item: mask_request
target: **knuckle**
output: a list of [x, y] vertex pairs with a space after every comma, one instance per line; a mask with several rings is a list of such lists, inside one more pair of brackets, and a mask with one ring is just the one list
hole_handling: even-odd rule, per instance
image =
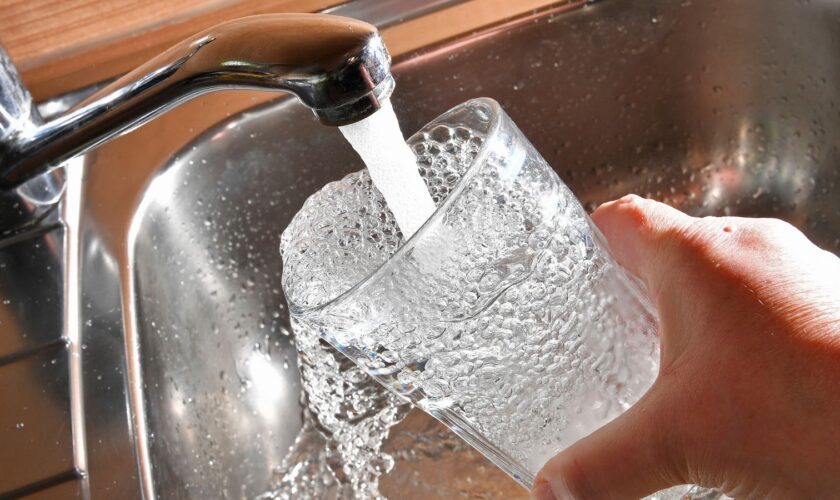
[[697, 219], [675, 234], [673, 240], [678, 253], [693, 261], [714, 263], [716, 267], [738, 266], [744, 263], [759, 261], [779, 252], [786, 246], [805, 237], [795, 226], [778, 219], [751, 219], [735, 217], [714, 217], [710, 216]]
[[559, 495], [561, 500], [574, 499], [587, 499], [604, 498], [605, 495], [596, 491], [595, 486], [593, 482], [578, 462], [574, 461], [564, 461], [557, 467], [558, 473], [556, 477], [560, 480], [555, 482], [561, 486], [555, 494]]
[[779, 241], [778, 238], [785, 240], [802, 236], [804, 236], [799, 229], [788, 222], [780, 219], [772, 218], [764, 218], [762, 219], [755, 219], [756, 225], [752, 228], [757, 232], [757, 236], [765, 239], [771, 242]]
[[692, 260], [714, 260], [713, 255], [714, 251], [720, 244], [721, 239], [732, 232], [732, 224], [726, 218], [712, 217], [702, 217], [694, 220], [682, 229], [672, 234], [671, 241], [676, 252]]
[[800, 241], [806, 237], [792, 224], [782, 220], [773, 218], [763, 218], [761, 219], [740, 219], [740, 223], [729, 246], [733, 246], [740, 251], [763, 254], [781, 251], [786, 245]]
[[620, 211], [625, 218], [630, 221], [635, 228], [643, 232], [651, 233], [653, 229], [653, 217], [649, 201], [636, 195], [631, 194], [623, 197], [617, 201], [616, 210]]

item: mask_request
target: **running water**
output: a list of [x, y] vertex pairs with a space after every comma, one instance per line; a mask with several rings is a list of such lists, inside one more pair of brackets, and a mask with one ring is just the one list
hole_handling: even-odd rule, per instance
[[[305, 424], [285, 463], [277, 471], [278, 485], [263, 498], [327, 499], [380, 499], [379, 477], [393, 468], [394, 460], [381, 449], [391, 427], [403, 419], [410, 406], [396, 396], [388, 392], [345, 357], [318, 337], [315, 331], [293, 324], [304, 392]], [[344, 220], [319, 225], [324, 229], [358, 226], [360, 230], [376, 228], [375, 234], [369, 231], [364, 237], [370, 245], [369, 251], [358, 254], [359, 260], [353, 271], [338, 279], [330, 272], [313, 272], [304, 279], [317, 283], [324, 279], [318, 295], [346, 290], [385, 259], [406, 239], [416, 232], [433, 213], [436, 206], [418, 169], [415, 156], [405, 141], [390, 101], [385, 101], [381, 109], [365, 120], [339, 128], [360, 156], [368, 168], [354, 175], [360, 184], [354, 191], [361, 195], [357, 203], [350, 203]], [[310, 240], [284, 234], [280, 252], [290, 252], [289, 246]], [[339, 187], [334, 183], [324, 188], [314, 198], [331, 203], [331, 189]], [[313, 252], [328, 252], [334, 249], [308, 248]]]
[[[378, 478], [392, 468], [395, 460], [381, 450], [392, 426], [403, 418], [408, 406], [319, 338], [326, 324], [334, 335], [375, 303], [369, 324], [352, 321], [365, 356], [353, 358], [381, 377], [396, 374], [397, 386], [408, 388], [404, 395], [444, 422], [465, 422], [486, 436], [490, 444], [514, 459], [516, 477], [528, 479], [548, 457], [613, 418], [645, 392], [658, 370], [658, 352], [652, 331], [656, 320], [649, 313], [605, 314], [620, 296], [631, 296], [618, 275], [604, 272], [611, 264], [586, 236], [588, 218], [556, 176], [542, 175], [548, 167], [538, 155], [523, 162], [512, 188], [504, 181], [507, 163], [486, 163], [444, 214], [451, 230], [429, 229], [409, 252], [402, 252], [403, 261], [430, 246], [456, 248], [457, 252], [434, 253], [436, 273], [427, 273], [425, 252], [409, 264], [378, 275], [386, 277], [374, 287], [363, 287], [346, 309], [319, 309], [376, 271], [428, 219], [417, 211], [417, 206], [441, 204], [467, 172], [485, 139], [482, 131], [440, 125], [412, 137], [410, 150], [404, 143], [390, 105], [385, 105], [382, 118], [345, 132], [370, 167], [329, 184], [309, 198], [282, 235], [283, 287], [292, 312], [306, 405], [306, 425], [281, 472], [280, 486], [270, 498], [381, 498]], [[397, 295], [431, 321], [414, 321], [387, 307]], [[402, 170], [380, 182], [371, 177], [398, 168]], [[389, 164], [381, 146], [403, 159]], [[307, 453], [313, 443], [323, 443], [320, 454]], [[500, 263], [486, 272], [475, 271], [496, 260]], [[419, 155], [409, 168], [405, 153], [413, 157], [412, 149]], [[434, 313], [442, 313], [443, 328], [434, 323]], [[423, 187], [410, 194], [415, 177]], [[343, 347], [349, 344], [336, 337], [330, 340]]]
[[410, 238], [434, 212], [435, 205], [417, 168], [415, 156], [407, 145], [401, 131], [390, 100], [383, 102], [382, 108], [369, 117], [356, 123], [340, 127], [341, 132], [361, 157], [373, 182], [384, 198], [405, 238]]

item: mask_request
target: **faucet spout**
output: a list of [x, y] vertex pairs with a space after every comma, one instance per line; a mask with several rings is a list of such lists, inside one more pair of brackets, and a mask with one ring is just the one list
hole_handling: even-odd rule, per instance
[[[290, 92], [312, 110], [322, 123], [333, 126], [348, 124], [365, 118], [380, 108], [381, 102], [389, 97], [395, 84], [390, 71], [390, 57], [376, 28], [364, 22], [336, 16], [317, 14], [273, 14], [247, 17], [217, 25], [180, 43], [104, 88], [62, 116], [44, 124], [36, 123], [9, 129], [0, 128], [0, 187], [11, 188], [54, 168], [64, 161], [103, 143], [198, 95], [220, 89], [247, 89]], [[6, 81], [16, 76], [13, 71], [8, 71]]]

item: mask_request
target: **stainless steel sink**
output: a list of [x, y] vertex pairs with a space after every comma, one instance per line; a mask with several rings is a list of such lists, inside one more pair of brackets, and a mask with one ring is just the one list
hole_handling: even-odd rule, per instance
[[[202, 97], [99, 149], [85, 158], [78, 240], [82, 374], [84, 394], [86, 482], [73, 493], [108, 498], [135, 498], [144, 489], [165, 498], [253, 497], [270, 490], [302, 424], [299, 375], [281, 286], [280, 233], [307, 197], [325, 183], [363, 167], [337, 130], [320, 126], [309, 111], [287, 99], [252, 105], [255, 93], [230, 93]], [[448, 42], [399, 59], [395, 66], [394, 106], [407, 134], [452, 106], [475, 96], [495, 97], [571, 188], [590, 207], [630, 191], [663, 200], [691, 213], [780, 217], [793, 223], [824, 248], [840, 254], [840, 4], [830, 0], [657, 0], [635, 1], [607, 0], [569, 12], [546, 12]], [[382, 492], [394, 498], [525, 497], [524, 491], [429, 417], [415, 411], [393, 431], [386, 449], [396, 457], [396, 468], [382, 479]]]

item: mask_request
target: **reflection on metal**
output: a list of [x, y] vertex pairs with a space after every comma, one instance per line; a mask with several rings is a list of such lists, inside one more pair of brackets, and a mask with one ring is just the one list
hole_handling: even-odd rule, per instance
[[81, 338], [81, 317], [79, 313], [81, 304], [81, 292], [79, 270], [79, 230], [83, 173], [83, 157], [77, 157], [66, 162], [66, 172], [67, 178], [65, 199], [61, 207], [62, 211], [61, 216], [67, 227], [64, 253], [66, 260], [64, 275], [64, 332], [69, 354], [70, 407], [73, 444], [74, 463], [80, 483], [80, 490], [85, 499], [89, 497], [86, 425], [83, 373], [82, 369], [83, 353]]
[[390, 73], [390, 58], [375, 27], [353, 19], [315, 14], [266, 14], [226, 22], [194, 35], [104, 88], [67, 113], [43, 125], [30, 119], [37, 112], [7, 57], [0, 48], [0, 94], [7, 96], [0, 103], [0, 116], [9, 117], [0, 121], [0, 187], [17, 187], [67, 160], [130, 130], [196, 96], [219, 89], [245, 89], [283, 91], [294, 95], [312, 110], [324, 124], [341, 125], [359, 120], [379, 109], [381, 100], [389, 96], [394, 86]]
[[[362, 167], [337, 130], [321, 127], [308, 109], [289, 99], [225, 118], [224, 108], [243, 109], [254, 95], [234, 92], [203, 96], [107, 144], [86, 159], [78, 228], [79, 289], [78, 300], [77, 343], [81, 347], [88, 490], [92, 498], [137, 498], [144, 493], [177, 498], [252, 497], [271, 489], [274, 474], [301, 426], [298, 372], [280, 285], [279, 234], [307, 197], [325, 183]], [[836, 2], [795, 3], [784, 0], [682, 2], [647, 0], [640, 2], [601, 2], [573, 12], [540, 14], [533, 19], [466, 36], [426, 53], [409, 55], [395, 65], [396, 90], [392, 99], [407, 134], [457, 103], [482, 95], [496, 98], [579, 197], [590, 206], [632, 191], [663, 200], [691, 213], [772, 216], [789, 220], [825, 248], [840, 254], [840, 146], [840, 59], [836, 55], [840, 9]], [[522, 493], [507, 478], [471, 455], [452, 435], [416, 413], [409, 418], [414, 433], [395, 431], [388, 445], [397, 458], [396, 468], [382, 480], [382, 491], [393, 498], [469, 495], [508, 499]], [[34, 255], [45, 269], [32, 286], [19, 275], [0, 266], [0, 296], [15, 305], [24, 291], [43, 287], [47, 266], [66, 272], [55, 255], [57, 216], [39, 235], [40, 249], [28, 238], [0, 241], [0, 259]], [[0, 349], [9, 338], [16, 342], [10, 351], [58, 338], [60, 334], [25, 345], [22, 333], [37, 331], [37, 320], [5, 308], [0, 299]], [[128, 399], [144, 413], [142, 426], [127, 418]], [[148, 444], [145, 463], [135, 461], [137, 442]], [[126, 332], [134, 344], [126, 359]], [[40, 382], [32, 372], [19, 375]]]
[[[11, 190], [0, 190], [0, 238], [6, 238], [38, 230], [45, 227], [45, 219], [49, 219], [63, 191], [63, 174], [55, 170], [53, 174], [34, 179]], [[44, 123], [33, 103], [29, 93], [22, 83], [15, 67], [2, 45], [0, 45], [0, 164], [13, 154], [11, 145], [21, 136], [33, 133]]]
[[[48, 488], [61, 481], [81, 478], [77, 492], [86, 498], [92, 494], [88, 466], [97, 463], [97, 470], [113, 470], [99, 456], [100, 447], [92, 447], [89, 458], [87, 440], [106, 430], [85, 424], [126, 410], [113, 405], [124, 398], [102, 402], [96, 395], [97, 384], [87, 382], [105, 360], [82, 363], [88, 331], [99, 321], [89, 297], [82, 299], [89, 287], [80, 278], [80, 269], [95, 276], [97, 270], [115, 271], [113, 257], [101, 254], [102, 246], [93, 241], [79, 253], [87, 226], [81, 222], [82, 158], [76, 156], [198, 95], [212, 90], [239, 88], [279, 90], [294, 94], [326, 124], [338, 125], [358, 120], [376, 111], [393, 90], [389, 56], [375, 28], [363, 22], [331, 16], [299, 14], [259, 16], [228, 22], [196, 35], [105, 88], [45, 125], [5, 51], [0, 46], [0, 186], [0, 263], [9, 270], [0, 271], [0, 291], [10, 317], [0, 351], [0, 365], [5, 365], [3, 387], [9, 389], [21, 366], [32, 358], [58, 350], [68, 358], [58, 380], [66, 392], [67, 412], [50, 424], [70, 430], [70, 434], [54, 443], [72, 450], [71, 474], [44, 470], [22, 461], [11, 472], [11, 481], [0, 481], [0, 494], [21, 494]], [[119, 384], [119, 390], [130, 399], [129, 412], [134, 418], [134, 441], [122, 446], [136, 452], [141, 484], [122, 488], [122, 494], [137, 491], [154, 497], [145, 434], [143, 386]], [[130, 322], [112, 314], [115, 325], [126, 325], [124, 357], [106, 359], [132, 383], [141, 381]], [[26, 396], [3, 392], [0, 396], [16, 413]], [[75, 94], [41, 107], [49, 113], [61, 113]], [[63, 162], [72, 169], [69, 194], [59, 207], [66, 185], [64, 172], [55, 168]], [[19, 454], [14, 440], [6, 439], [5, 453]], [[132, 283], [123, 277], [114, 281], [126, 297], [132, 291], [118, 285]], [[93, 483], [113, 492], [115, 483], [97, 480]], [[127, 319], [136, 310], [125, 307]], [[119, 429], [130, 438], [132, 429]], [[130, 483], [135, 473], [123, 474]], [[31, 458], [43, 459], [35, 449]], [[112, 308], [106, 313], [117, 313], [123, 309]]]
[[37, 109], [39, 113], [44, 120], [50, 120], [62, 115], [97, 92], [101, 90], [115, 80], [111, 79], [98, 83], [51, 98], [47, 101], [37, 103]]
[[390, 26], [411, 20], [463, 2], [468, 0], [355, 0], [325, 10], [324, 13], [349, 17], [369, 23], [376, 26], [381, 30]]

